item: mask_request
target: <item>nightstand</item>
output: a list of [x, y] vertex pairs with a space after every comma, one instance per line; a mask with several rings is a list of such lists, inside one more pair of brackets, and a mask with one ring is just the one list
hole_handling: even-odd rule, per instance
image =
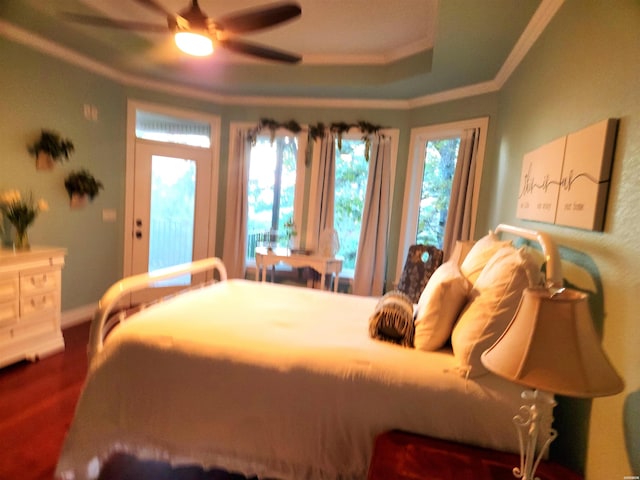
[[[520, 465], [519, 455], [495, 451], [399, 431], [390, 431], [379, 435], [376, 440], [368, 474], [368, 480], [458, 480], [463, 479], [486, 480], [514, 480], [513, 468]], [[582, 477], [558, 464], [544, 462], [537, 468], [536, 475], [542, 480], [582, 480]]]

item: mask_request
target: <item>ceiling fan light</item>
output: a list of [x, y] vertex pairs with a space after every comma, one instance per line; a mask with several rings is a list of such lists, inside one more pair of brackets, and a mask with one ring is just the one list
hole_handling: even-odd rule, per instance
[[180, 31], [174, 34], [174, 39], [177, 46], [183, 52], [193, 56], [207, 56], [212, 54], [214, 49], [212, 40], [208, 36], [196, 33]]

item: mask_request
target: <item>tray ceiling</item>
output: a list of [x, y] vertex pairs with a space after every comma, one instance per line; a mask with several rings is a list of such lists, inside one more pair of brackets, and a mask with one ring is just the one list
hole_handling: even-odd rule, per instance
[[[42, 45], [67, 52], [142, 84], [147, 82], [224, 96], [275, 97], [325, 99], [413, 100], [463, 89], [468, 90], [495, 80], [519, 42], [542, 24], [542, 28], [562, 3], [558, 0], [297, 0], [303, 11], [299, 18], [264, 31], [241, 35], [242, 39], [302, 55], [302, 62], [294, 66], [256, 60], [218, 49], [208, 58], [188, 58], [174, 47], [170, 34], [143, 33], [75, 24], [61, 17], [60, 12], [73, 12], [166, 25], [165, 17], [131, 0], [48, 0], [13, 0], [0, 5], [0, 34], [15, 40]], [[199, 0], [200, 8], [213, 19], [244, 9], [270, 5], [274, 0]], [[181, 11], [190, 4], [190, 0], [156, 0], [170, 11]]]

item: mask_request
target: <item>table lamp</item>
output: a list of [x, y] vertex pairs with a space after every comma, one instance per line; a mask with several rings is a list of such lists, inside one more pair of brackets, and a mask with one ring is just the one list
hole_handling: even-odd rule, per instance
[[[593, 325], [586, 294], [575, 290], [563, 288], [532, 288], [524, 291], [514, 318], [498, 340], [481, 355], [482, 362], [487, 369], [500, 376], [533, 389], [522, 392], [522, 397], [527, 403], [520, 408], [520, 413], [513, 418], [518, 432], [520, 448], [520, 466], [513, 469], [514, 476], [526, 480], [534, 480], [537, 466], [557, 433], [551, 426], [553, 419], [544, 414], [543, 404], [554, 406], [553, 394], [583, 398], [612, 395], [623, 391], [624, 382], [613, 368], [601, 346]], [[542, 445], [536, 454], [540, 436], [545, 434], [547, 438], [541, 438]]]

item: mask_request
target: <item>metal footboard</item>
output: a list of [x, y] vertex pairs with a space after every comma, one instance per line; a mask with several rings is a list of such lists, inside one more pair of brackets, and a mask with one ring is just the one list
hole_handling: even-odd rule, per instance
[[[226, 269], [222, 261], [218, 258], [208, 258], [184, 264], [157, 270], [124, 278], [111, 286], [101, 298], [91, 323], [88, 349], [89, 361], [102, 350], [104, 340], [109, 331], [118, 323], [124, 320], [127, 316], [124, 312], [120, 315], [113, 316], [119, 301], [126, 295], [152, 287], [160, 281], [188, 274], [196, 274], [210, 271], [214, 273], [218, 272], [219, 282], [227, 279]], [[208, 283], [195, 286], [200, 287]]]

